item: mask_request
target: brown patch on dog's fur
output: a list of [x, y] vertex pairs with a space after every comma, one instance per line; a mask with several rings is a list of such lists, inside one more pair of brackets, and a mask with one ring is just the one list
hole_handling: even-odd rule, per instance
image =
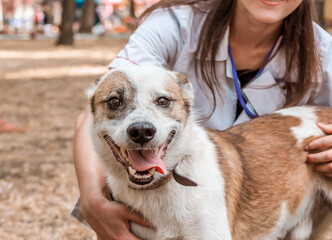
[[90, 102], [91, 112], [94, 113], [95, 113], [95, 95], [93, 95], [90, 99], [89, 104]]
[[331, 108], [327, 107], [320, 107], [319, 110], [316, 111], [316, 114], [318, 118], [317, 121], [318, 122], [325, 124], [331, 124], [332, 122], [332, 115]]
[[[133, 99], [134, 90], [129, 81], [125, 73], [118, 71], [114, 71], [105, 77], [98, 87], [93, 97], [91, 99], [94, 101], [91, 101], [91, 108], [93, 112], [96, 119], [101, 118], [106, 116], [111, 119], [121, 117], [121, 115], [125, 113], [128, 108], [131, 104], [130, 100]], [[112, 94], [122, 99], [124, 105], [121, 108], [121, 110], [110, 110], [107, 106], [106, 102], [108, 98]]]
[[[238, 152], [234, 145], [224, 139], [223, 136], [225, 133], [215, 130], [209, 130], [210, 140], [216, 145], [217, 156], [221, 156], [219, 162], [225, 181], [226, 206], [228, 213], [228, 219], [231, 232], [232, 236], [234, 235], [234, 222], [238, 211], [237, 207], [240, 197], [242, 187], [243, 179], [244, 174], [241, 161], [240, 162], [241, 157]], [[233, 136], [235, 141], [238, 136]]]
[[[186, 74], [181, 73], [177, 73], [177, 81], [180, 86], [180, 87], [185, 85], [189, 83], [190, 81]], [[182, 93], [183, 98], [182, 96], [182, 98], [184, 102], [185, 109], [188, 115], [189, 115], [190, 111], [190, 100], [184, 97]]]
[[[219, 163], [226, 182], [226, 202], [230, 226], [234, 240], [248, 239], [252, 239], [256, 236], [268, 234], [275, 225], [279, 219], [282, 202], [286, 202], [288, 211], [293, 215], [310, 188], [310, 180], [313, 176], [311, 167], [306, 164], [306, 158], [308, 153], [303, 150], [303, 148], [297, 147], [297, 140], [289, 128], [300, 125], [301, 120], [295, 117], [289, 116], [282, 116], [278, 114], [273, 114], [250, 121], [222, 132], [214, 131], [209, 132], [211, 138], [216, 144], [218, 153], [221, 157]], [[264, 144], [268, 142], [273, 142], [274, 144]]]
[[95, 94], [95, 98], [96, 102], [100, 102], [106, 100], [107, 97], [109, 96], [110, 92], [114, 91], [114, 89], [116, 89], [120, 86], [127, 86], [128, 89], [129, 82], [127, 77], [125, 73], [118, 71], [114, 71], [105, 77], [105, 78], [100, 84]]
[[177, 79], [180, 85], [185, 85], [183, 84], [189, 83], [189, 78], [183, 73], [177, 73], [177, 77], [178, 77]]
[[[184, 123], [186, 122], [189, 115], [189, 104], [187, 99], [185, 99], [182, 93], [181, 89], [181, 85], [178, 84], [174, 82], [174, 79], [171, 79], [166, 82], [165, 86], [166, 86], [165, 90], [169, 93], [175, 101], [173, 103], [173, 107], [168, 109], [170, 110], [169, 115], [172, 118], [176, 119], [176, 120]], [[180, 84], [185, 84], [186, 80], [182, 78], [180, 81]]]

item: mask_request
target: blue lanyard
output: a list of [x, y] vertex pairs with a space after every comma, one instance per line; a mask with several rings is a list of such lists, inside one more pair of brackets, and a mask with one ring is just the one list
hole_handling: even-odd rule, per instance
[[[234, 79], [235, 88], [237, 96], [242, 107], [246, 113], [250, 118], [256, 118], [257, 116], [257, 114], [250, 111], [246, 104], [244, 99], [243, 98], [242, 92], [241, 89], [240, 84], [235, 66], [234, 61], [232, 56], [230, 44], [228, 44], [228, 50], [231, 62], [232, 67], [232, 71]], [[273, 45], [273, 47], [272, 48], [265, 59], [264, 64], [268, 61], [270, 57], [277, 42]], [[261, 67], [258, 72], [254, 78], [255, 79], [259, 77], [263, 71], [265, 67]]]

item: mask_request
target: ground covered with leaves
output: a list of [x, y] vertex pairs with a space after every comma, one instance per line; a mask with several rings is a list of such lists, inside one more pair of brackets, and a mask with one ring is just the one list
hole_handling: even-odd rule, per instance
[[0, 41], [0, 121], [11, 126], [11, 131], [0, 133], [0, 239], [95, 239], [95, 234], [68, 214], [78, 195], [78, 190], [73, 163], [72, 150], [75, 118], [84, 107], [87, 101], [84, 90], [91, 85], [97, 77], [106, 72], [108, 64], [125, 44], [127, 40], [97, 39], [77, 40], [74, 47], [55, 47], [53, 40], [24, 41], [20, 40]]

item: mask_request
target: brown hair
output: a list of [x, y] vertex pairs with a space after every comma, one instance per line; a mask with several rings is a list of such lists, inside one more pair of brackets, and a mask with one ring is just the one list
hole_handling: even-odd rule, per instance
[[[310, 91], [310, 95], [309, 101], [312, 101], [315, 96], [318, 84], [318, 77], [321, 67], [319, 52], [316, 46], [314, 36], [313, 21], [314, 17], [312, 0], [303, 0], [297, 9], [284, 19], [283, 36], [279, 49], [283, 46], [285, 53], [286, 71], [280, 82], [286, 90], [286, 101], [285, 106], [293, 106], [299, 103]], [[220, 94], [220, 84], [216, 76], [216, 69], [215, 58], [222, 39], [233, 18], [237, 1], [231, 0], [162, 0], [149, 8], [140, 16], [139, 21], [143, 19], [153, 11], [159, 8], [166, 8], [177, 5], [191, 5], [195, 11], [205, 11], [198, 8], [198, 4], [209, 6], [214, 6], [206, 9], [206, 17], [201, 30], [195, 56], [200, 56], [201, 61], [196, 63], [196, 71], [200, 71], [203, 80], [212, 94], [214, 107], [212, 113], [215, 109], [216, 105], [216, 93]], [[205, 60], [211, 53], [209, 61]]]

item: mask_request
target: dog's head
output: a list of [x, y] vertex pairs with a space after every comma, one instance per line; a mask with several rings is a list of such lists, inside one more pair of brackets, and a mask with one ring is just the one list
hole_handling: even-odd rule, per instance
[[159, 67], [131, 66], [112, 70], [103, 76], [93, 89], [89, 92], [94, 127], [99, 143], [99, 149], [102, 153], [105, 165], [116, 168], [120, 171], [126, 170], [130, 186], [140, 189], [153, 184], [176, 165], [180, 150], [173, 139], [179, 140], [181, 134], [189, 118], [193, 99], [193, 93], [191, 85], [188, 79], [184, 74], [168, 71]]

